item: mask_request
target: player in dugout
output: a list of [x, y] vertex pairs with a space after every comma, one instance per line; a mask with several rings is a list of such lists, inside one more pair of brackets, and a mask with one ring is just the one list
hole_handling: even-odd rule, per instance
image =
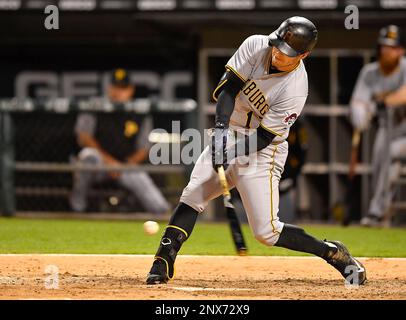
[[[75, 129], [78, 145], [83, 148], [79, 153], [77, 159], [79, 163], [90, 165], [100, 165], [113, 166], [125, 164], [137, 165], [146, 161], [148, 157], [150, 144], [148, 138], [150, 132], [153, 128], [152, 118], [148, 115], [123, 112], [112, 115], [108, 113], [85, 113], [79, 114], [76, 122]], [[72, 209], [77, 212], [82, 212], [87, 209], [88, 201], [88, 191], [95, 183], [110, 179], [117, 181], [119, 185], [127, 189], [134, 195], [145, 211], [160, 215], [167, 213], [171, 207], [151, 178], [146, 172], [138, 171], [123, 171], [119, 172], [113, 171], [105, 172], [79, 171], [75, 172], [73, 189], [70, 201]], [[107, 94], [112, 103], [124, 103], [134, 98], [135, 86], [130, 83], [128, 72], [123, 69], [117, 69], [112, 72], [111, 82]]]
[[[382, 224], [390, 209], [390, 205], [394, 192], [394, 183], [400, 175], [399, 159], [406, 159], [406, 131], [405, 110], [399, 107], [406, 106], [406, 63], [404, 43], [400, 28], [394, 25], [390, 25], [381, 29], [379, 35], [377, 43], [377, 61], [368, 64], [363, 67], [358, 77], [350, 103], [352, 124], [355, 130], [361, 132], [368, 128], [374, 116], [378, 115], [379, 127], [374, 143], [372, 158], [372, 185], [373, 195], [368, 212], [361, 220], [361, 226], [378, 226]], [[391, 137], [388, 137], [386, 108], [396, 108], [397, 124]], [[388, 167], [386, 160], [388, 156], [394, 161]], [[389, 185], [386, 184], [386, 180], [389, 175]], [[386, 149], [389, 145], [389, 155]], [[390, 190], [385, 190], [388, 185]]]
[[[175, 259], [184, 242], [190, 237], [199, 214], [203, 212], [209, 201], [222, 195], [222, 188], [217, 171], [224, 168], [230, 188], [236, 187], [241, 196], [251, 230], [258, 241], [269, 247], [276, 246], [313, 254], [320, 257], [335, 268], [350, 284], [363, 284], [366, 279], [366, 271], [363, 265], [351, 255], [347, 248], [339, 241], [318, 240], [299, 227], [281, 222], [278, 217], [279, 205], [279, 184], [288, 153], [288, 137], [290, 128], [302, 111], [308, 94], [308, 84], [307, 73], [303, 61], [311, 52], [317, 41], [317, 29], [311, 21], [303, 17], [294, 16], [286, 20], [271, 35], [252, 35], [244, 41], [225, 66], [225, 71], [214, 94], [217, 100], [214, 132], [211, 145], [204, 150], [197, 161], [191, 175], [190, 181], [186, 187], [163, 235], [151, 269], [147, 276], [147, 284], [157, 284], [164, 283], [173, 278], [175, 269]], [[246, 132], [251, 131], [233, 145], [232, 138], [236, 131]], [[240, 157], [250, 161], [239, 161]]]

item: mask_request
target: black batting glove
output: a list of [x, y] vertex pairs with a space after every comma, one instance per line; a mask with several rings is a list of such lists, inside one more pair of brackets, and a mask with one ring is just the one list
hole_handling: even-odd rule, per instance
[[227, 140], [228, 128], [224, 124], [220, 123], [216, 123], [212, 137], [211, 152], [212, 150], [212, 162], [213, 168], [217, 171], [220, 166], [223, 166], [226, 171], [228, 166], [227, 161]]

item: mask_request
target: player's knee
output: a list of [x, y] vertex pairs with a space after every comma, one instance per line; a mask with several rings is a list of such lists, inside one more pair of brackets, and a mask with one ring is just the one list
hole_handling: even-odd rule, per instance
[[266, 235], [265, 235], [261, 233], [256, 233], [255, 235], [255, 239], [261, 243], [265, 244], [266, 246], [267, 244], [267, 240], [266, 242], [267, 238]]
[[88, 147], [82, 149], [78, 155], [78, 159], [80, 162], [92, 164], [97, 164], [101, 162], [101, 157], [99, 153], [96, 149]]
[[255, 232], [255, 234], [254, 235], [256, 240], [263, 244], [267, 246], [272, 246], [278, 241], [280, 233], [275, 230], [263, 230], [261, 231]]
[[189, 184], [189, 185], [185, 187], [180, 198], [180, 202], [182, 202], [186, 204], [196, 210], [197, 212], [202, 213], [207, 205], [207, 201], [203, 200], [203, 196], [199, 190], [194, 186]]

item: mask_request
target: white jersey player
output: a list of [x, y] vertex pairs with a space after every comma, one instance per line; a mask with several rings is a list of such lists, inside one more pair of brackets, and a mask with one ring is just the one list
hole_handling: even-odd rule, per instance
[[[288, 152], [288, 145], [286, 141], [290, 127], [301, 113], [308, 94], [307, 74], [302, 60], [310, 53], [317, 41], [317, 30], [312, 22], [302, 17], [291, 17], [283, 22], [278, 29], [268, 36], [256, 35], [247, 38], [227, 63], [225, 72], [213, 96], [217, 100], [215, 126], [211, 146], [207, 147], [200, 156], [191, 174], [190, 180], [183, 192], [178, 205], [164, 233], [152, 267], [147, 278], [147, 284], [165, 283], [173, 277], [175, 260], [183, 242], [190, 236], [198, 215], [202, 213], [209, 201], [221, 195], [222, 191], [217, 172], [218, 167], [224, 167], [229, 186], [237, 188], [241, 196], [250, 227], [256, 239], [267, 246], [278, 246], [314, 254], [324, 259], [333, 266], [345, 277], [349, 275], [347, 267], [352, 265], [352, 271], [356, 276], [352, 279], [359, 284], [364, 283], [366, 278], [365, 268], [354, 258], [340, 241], [320, 241], [309, 235], [301, 228], [281, 222], [278, 217], [279, 197], [279, 183]], [[234, 144], [232, 137], [234, 132], [249, 128], [250, 132]], [[237, 161], [245, 156], [249, 161]]]
[[[378, 41], [378, 61], [365, 65], [359, 74], [355, 88], [353, 92], [350, 104], [351, 108], [351, 118], [354, 128], [360, 131], [366, 130], [372, 117], [378, 114], [379, 118], [379, 127], [373, 148], [372, 163], [372, 183], [373, 195], [368, 212], [361, 221], [362, 226], [379, 225], [389, 210], [393, 190], [386, 190], [399, 176], [399, 165], [395, 160], [406, 159], [406, 124], [404, 120], [396, 127], [392, 136], [388, 138], [386, 115], [386, 107], [394, 108], [406, 106], [406, 60], [403, 56], [405, 52], [402, 42], [399, 28], [393, 24], [381, 29]], [[388, 166], [391, 161], [386, 161], [389, 156], [394, 163]], [[389, 185], [385, 182], [389, 175]], [[389, 150], [387, 148], [390, 139]]]

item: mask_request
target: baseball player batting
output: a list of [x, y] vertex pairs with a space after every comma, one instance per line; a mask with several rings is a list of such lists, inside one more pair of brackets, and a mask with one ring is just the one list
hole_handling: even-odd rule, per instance
[[[224, 167], [229, 188], [236, 187], [241, 196], [250, 227], [256, 239], [269, 247], [276, 246], [317, 255], [338, 270], [345, 279], [351, 272], [352, 283], [364, 284], [366, 277], [365, 267], [352, 256], [345, 246], [339, 241], [321, 241], [306, 233], [302, 228], [281, 222], [278, 217], [279, 195], [279, 182], [288, 153], [287, 139], [290, 127], [301, 113], [308, 94], [307, 74], [302, 60], [307, 57], [317, 42], [317, 30], [314, 24], [306, 18], [296, 16], [286, 20], [270, 35], [253, 35], [246, 39], [225, 66], [225, 72], [214, 93], [217, 100], [214, 132], [211, 145], [204, 150], [197, 161], [191, 175], [190, 181], [186, 187], [163, 235], [151, 269], [147, 277], [147, 284], [167, 283], [174, 275], [174, 266], [176, 257], [183, 243], [190, 237], [198, 215], [203, 212], [209, 201], [221, 195], [222, 189], [217, 172], [217, 168]], [[251, 132], [234, 144], [231, 144], [233, 134], [248, 127]], [[250, 161], [239, 161], [239, 157]]]

